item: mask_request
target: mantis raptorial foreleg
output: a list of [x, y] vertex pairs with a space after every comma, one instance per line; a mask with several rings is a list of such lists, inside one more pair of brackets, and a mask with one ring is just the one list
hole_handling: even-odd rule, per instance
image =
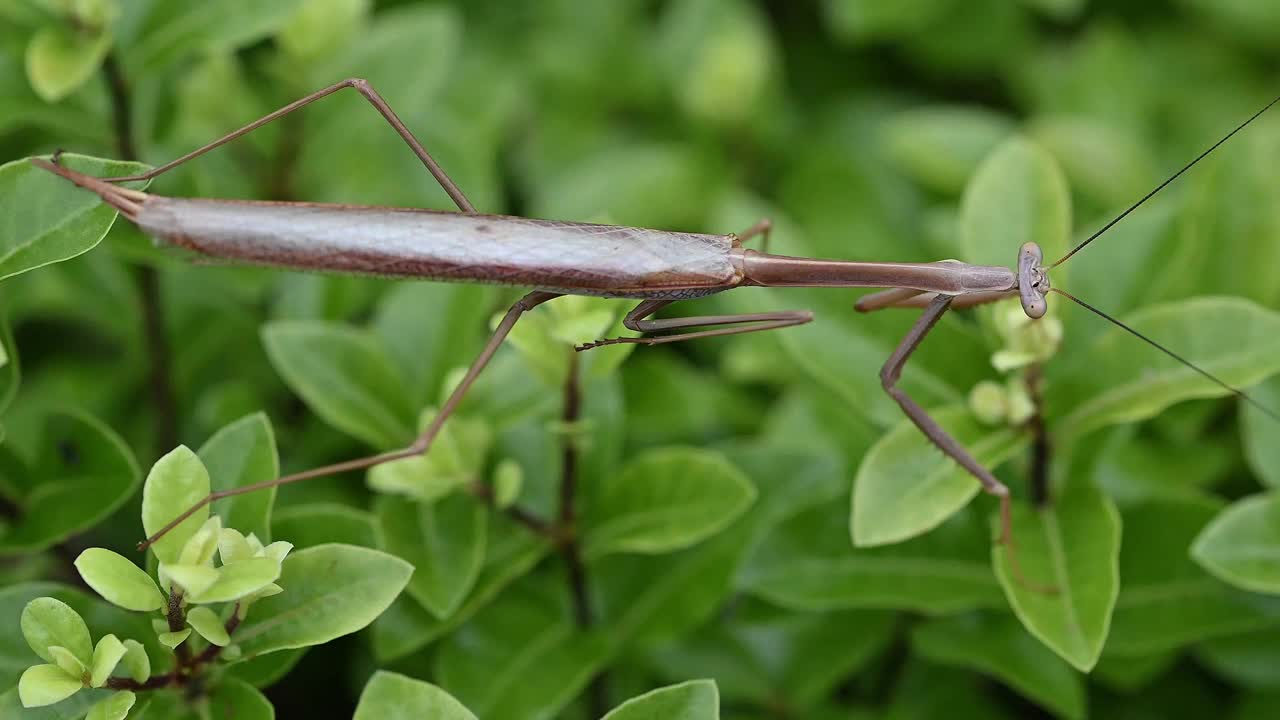
[[459, 188], [422, 145], [385, 100], [365, 79], [349, 78], [299, 99], [242, 127], [176, 159], [139, 175], [102, 179], [114, 183], [149, 180], [277, 119], [348, 86], [355, 89], [376, 108], [412, 150], [462, 212], [473, 213], [477, 211]]
[[645, 318], [677, 300], [657, 298], [643, 301], [626, 315], [623, 321], [624, 327], [639, 332], [654, 332], [692, 327], [723, 325], [746, 325], [742, 327], [729, 327], [693, 332], [645, 337], [603, 339], [577, 346], [579, 351], [612, 344], [631, 344], [654, 345], [700, 338], [740, 334], [770, 330], [808, 323], [814, 318], [811, 311], [779, 311], [756, 313], [657, 319]]
[[211, 493], [138, 545], [140, 549], [144, 549], [202, 507], [220, 499], [327, 475], [364, 469], [387, 462], [407, 458], [425, 453], [447, 419], [455, 410], [523, 313], [547, 301], [560, 296], [556, 293], [536, 291], [524, 296], [510, 307], [494, 331], [491, 337], [427, 428], [406, 448], [317, 468], [267, 481]]
[[880, 374], [883, 389], [896, 401], [913, 424], [938, 448], [977, 479], [985, 491], [999, 499], [1001, 532], [997, 542], [1005, 546], [1015, 578], [1021, 585], [1044, 592], [1053, 592], [1052, 588], [1041, 586], [1026, 580], [1021, 570], [1014, 547], [1011, 523], [1011, 499], [1009, 489], [988, 470], [974, 459], [965, 448], [948, 433], [922, 408], [917, 404], [897, 385], [906, 362], [943, 315], [958, 298], [950, 295], [938, 294], [932, 298], [922, 314], [893, 352], [882, 368]]

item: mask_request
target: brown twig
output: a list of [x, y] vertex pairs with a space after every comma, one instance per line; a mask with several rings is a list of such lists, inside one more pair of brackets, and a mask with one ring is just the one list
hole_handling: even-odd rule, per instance
[[1032, 435], [1030, 478], [1030, 497], [1033, 504], [1041, 508], [1050, 502], [1050, 482], [1051, 443], [1044, 419], [1043, 377], [1040, 365], [1036, 364], [1029, 367], [1025, 376], [1026, 387], [1034, 408], [1034, 412], [1028, 422]]
[[[170, 349], [166, 333], [159, 277], [155, 267], [144, 264], [138, 266], [134, 274], [142, 306], [143, 330], [150, 364], [148, 381], [155, 415], [157, 449], [162, 451], [177, 445], [177, 408], [171, 377]], [[132, 107], [128, 85], [116, 53], [108, 53], [102, 64], [110, 98], [117, 148], [122, 159], [135, 161], [139, 158], [133, 135], [132, 120]]]
[[[501, 509], [505, 514], [516, 522], [526, 527], [533, 533], [556, 540], [558, 535], [557, 528], [531, 511], [516, 505], [512, 505]], [[473, 496], [496, 509], [496, 501], [493, 488], [489, 484], [481, 482], [476, 482], [467, 486], [467, 491]]]
[[[194, 658], [190, 657], [188, 647], [185, 643], [180, 645], [175, 652], [185, 651], [187, 658], [184, 662], [180, 656], [177, 666], [172, 672], [154, 676], [143, 682], [139, 682], [130, 678], [114, 677], [109, 678], [105, 686], [111, 689], [136, 691], [151, 690], [172, 686], [181, 687], [194, 682], [198, 670], [216, 659], [225, 648], [212, 643]], [[171, 596], [167, 618], [171, 631], [176, 631], [174, 618], [178, 616], [180, 624], [178, 630], [186, 623], [181, 608], [181, 595], [174, 592]], [[224, 626], [228, 635], [232, 634], [241, 622], [239, 611], [241, 605], [237, 602]]]
[[[563, 397], [562, 424], [566, 431], [562, 440], [561, 482], [559, 488], [559, 505], [557, 523], [562, 540], [561, 551], [568, 570], [568, 579], [575, 619], [579, 628], [584, 630], [590, 627], [594, 621], [586, 569], [578, 539], [578, 525], [577, 500], [579, 458], [578, 441], [572, 430], [581, 416], [581, 379], [579, 353], [570, 349]], [[592, 680], [587, 692], [590, 715], [601, 718], [608, 710], [607, 675], [602, 670]]]
[[[182, 607], [182, 594], [171, 584], [166, 619], [170, 632], [178, 632], [184, 629], [186, 625], [185, 613]], [[177, 662], [175, 673], [182, 674], [191, 660], [189, 646], [180, 643], [175, 650], [175, 655]]]

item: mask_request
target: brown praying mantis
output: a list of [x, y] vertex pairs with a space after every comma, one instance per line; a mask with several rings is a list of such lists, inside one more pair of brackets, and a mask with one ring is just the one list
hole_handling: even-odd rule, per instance
[[[887, 289], [862, 297], [855, 306], [862, 313], [891, 308], [924, 308], [922, 313], [879, 372], [883, 387], [924, 435], [1000, 500], [1001, 530], [997, 542], [1011, 546], [1010, 491], [897, 385], [905, 364], [948, 309], [972, 307], [1017, 296], [1027, 316], [1037, 320], [1047, 312], [1046, 296], [1054, 291], [1112, 322], [1279, 420], [1279, 416], [1237, 389], [1105, 313], [1050, 284], [1049, 273], [1156, 194], [1279, 101], [1278, 97], [1058, 260], [1046, 266], [1040, 246], [1028, 241], [1018, 251], [1014, 269], [949, 260], [927, 263], [859, 262], [776, 255], [743, 247], [747, 240], [770, 233], [771, 223], [765, 219], [740, 234], [702, 234], [480, 214], [372, 86], [364, 79], [348, 79], [302, 98], [177, 159], [139, 175], [99, 179], [36, 158], [36, 164], [94, 192], [138, 227], [160, 240], [219, 259], [286, 268], [448, 281], [495, 283], [534, 288], [508, 308], [491, 337], [426, 429], [407, 447], [210, 494], [138, 545], [143, 550], [200, 508], [222, 498], [337, 473], [362, 469], [424, 453], [521, 316], [536, 306], [567, 294], [640, 300], [623, 320], [625, 328], [647, 335], [596, 340], [577, 346], [578, 351], [622, 342], [650, 345], [784, 328], [811, 322], [812, 312], [796, 310], [658, 319], [650, 317], [668, 305], [741, 287], [862, 287]], [[460, 212], [328, 204], [172, 198], [120, 187], [116, 183], [148, 180], [343, 88], [354, 88], [387, 120], [456, 204]]]

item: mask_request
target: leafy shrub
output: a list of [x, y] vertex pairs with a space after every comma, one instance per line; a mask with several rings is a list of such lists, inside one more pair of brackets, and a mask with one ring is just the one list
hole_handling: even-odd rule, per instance
[[[431, 420], [513, 295], [504, 289], [191, 265], [152, 245], [108, 206], [26, 160], [65, 147], [67, 166], [95, 176], [133, 176], [342, 77], [367, 77], [483, 211], [726, 233], [773, 217], [772, 252], [843, 258], [1009, 264], [1028, 239], [1056, 259], [1268, 100], [1278, 15], [1269, 3], [942, 0], [758, 3], [747, 0], [378, 2], [359, 0], [181, 3], [19, 0], [0, 3], [0, 178], [0, 556], [0, 717], [100, 718], [313, 716], [483, 718], [1023, 717], [1032, 706], [1056, 716], [1269, 716], [1280, 687], [1280, 536], [1274, 531], [1280, 466], [1273, 418], [1099, 319], [1061, 301], [1034, 324], [1012, 303], [946, 316], [908, 366], [902, 384], [1013, 490], [1017, 568], [997, 535], [996, 506], [968, 476], [936, 452], [881, 390], [877, 370], [908, 328], [910, 312], [853, 316], [850, 292], [746, 289], [698, 301], [696, 315], [813, 307], [816, 323], [772, 333], [656, 348], [611, 347], [575, 355], [573, 344], [621, 334], [622, 301], [563, 297], [526, 315], [428, 453], [338, 477], [205, 501], [206, 497], [336, 461], [404, 447]], [[1053, 273], [1054, 281], [1275, 408], [1280, 406], [1279, 120], [1268, 115]], [[157, 179], [149, 190], [167, 195], [453, 207], [374, 110], [342, 92]], [[132, 547], [198, 503], [200, 507], [141, 556]]]

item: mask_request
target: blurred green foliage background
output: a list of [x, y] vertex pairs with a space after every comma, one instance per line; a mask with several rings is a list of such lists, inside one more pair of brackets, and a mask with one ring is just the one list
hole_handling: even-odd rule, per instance
[[[457, 457], [414, 472], [468, 482], [518, 472], [520, 508], [555, 518], [565, 441], [579, 447], [579, 527], [592, 528], [645, 503], [640, 487], [700, 488], [719, 523], [680, 537], [676, 515], [662, 548], [603, 544], [586, 558], [587, 624], [557, 548], [464, 494], [433, 504], [436, 546], [397, 524], [423, 500], [418, 479], [343, 477], [281, 489], [271, 531], [301, 546], [334, 539], [389, 548], [431, 575], [364, 633], [297, 655], [297, 666], [247, 669], [284, 717], [345, 715], [371, 671], [382, 666], [441, 685], [483, 718], [588, 717], [657, 685], [705, 676], [718, 680], [724, 718], [1126, 717], [1270, 717], [1280, 695], [1280, 549], [1270, 488], [1280, 483], [1280, 450], [1273, 421], [1182, 376], [1149, 379], [1171, 367], [1152, 350], [1057, 300], [1062, 349], [1045, 363], [1048, 426], [1066, 561], [1084, 598], [1035, 599], [992, 573], [987, 520], [995, 506], [966, 484], [918, 540], [855, 550], [848, 534], [854, 476], [911, 486], [940, 463], [879, 388], [878, 368], [914, 318], [908, 311], [855, 316], [853, 292], [746, 290], [675, 307], [668, 315], [812, 307], [814, 324], [771, 334], [584, 355], [583, 418], [561, 422], [568, 345], [610, 332], [625, 303], [572, 301], [538, 310], [476, 388], [448, 442]], [[740, 231], [762, 216], [776, 220], [771, 251], [847, 259], [1011, 263], [1023, 239], [1080, 240], [1235, 126], [1278, 92], [1280, 4], [1242, 0], [476, 0], [449, 2], [294, 1], [0, 0], [0, 156], [8, 161], [57, 149], [160, 164], [307, 93], [352, 75], [369, 79], [482, 211], [708, 232]], [[4, 280], [0, 292], [11, 333], [5, 390], [18, 389], [3, 415], [5, 458], [32, 466], [49, 409], [74, 406], [118, 432], [144, 468], [178, 441], [196, 448], [220, 427], [258, 410], [270, 416], [286, 472], [398, 446], [483, 344], [489, 320], [517, 295], [504, 289], [339, 277], [181, 263], [120, 220], [92, 253]], [[1280, 272], [1280, 117], [1265, 118], [1057, 272], [1054, 282], [1118, 316], [1163, 302], [1144, 329], [1238, 383], [1275, 374]], [[346, 90], [155, 181], [150, 190], [167, 195], [453, 207], [379, 115]], [[1005, 382], [990, 356], [1009, 345], [999, 311], [946, 319], [912, 362], [907, 389], [984, 444], [1019, 497], [1028, 497], [1026, 430], [977, 424], [965, 400], [982, 380]], [[93, 544], [126, 551], [140, 536], [135, 495], [109, 519], [67, 540], [4, 549], [3, 581], [68, 580], [65, 552]], [[1048, 521], [1024, 505], [1020, 521], [1032, 570], [1056, 557], [1037, 537]], [[351, 407], [378, 404], [394, 421], [375, 429]], [[0, 215], [3, 247], [23, 242], [24, 228]], [[1215, 516], [1226, 534], [1225, 550], [1199, 534]], [[1255, 388], [1262, 401], [1280, 406], [1280, 381]], [[1055, 628], [1081, 601], [1080, 627]], [[1241, 295], [1248, 305], [1187, 297]], [[454, 568], [458, 547], [476, 562]]]

